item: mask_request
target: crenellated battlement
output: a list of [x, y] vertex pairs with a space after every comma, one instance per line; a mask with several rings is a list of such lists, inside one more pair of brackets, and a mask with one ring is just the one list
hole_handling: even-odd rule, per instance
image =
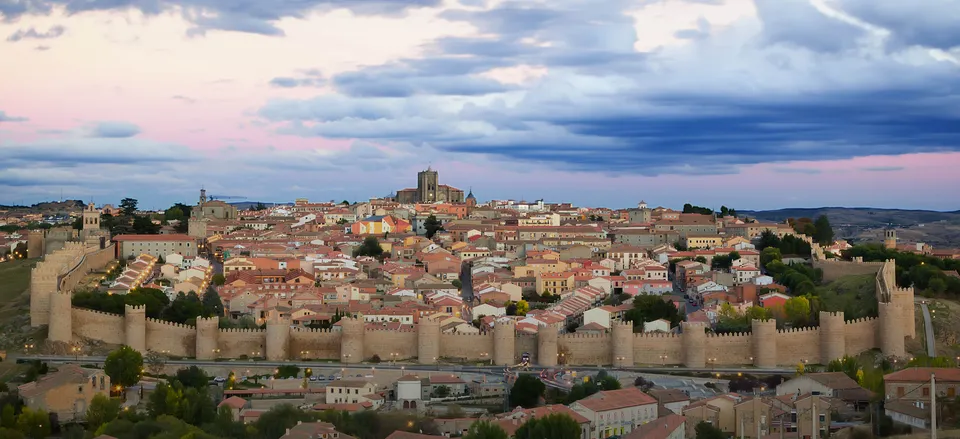
[[649, 332], [645, 333], [634, 333], [633, 335], [634, 339], [654, 338], [655, 339], [679, 339], [680, 335], [674, 333], [658, 332]]
[[559, 336], [560, 339], [605, 339], [610, 338], [609, 334], [594, 334], [572, 333], [568, 333]]
[[133, 305], [125, 304], [124, 306], [125, 312], [125, 314], [140, 313], [145, 313], [146, 311], [145, 305]]
[[820, 311], [819, 314], [821, 321], [826, 318], [834, 318], [841, 319], [841, 321], [844, 317], [844, 313], [842, 312], [836, 312]]
[[778, 329], [778, 334], [789, 334], [808, 333], [812, 333], [819, 332], [820, 328], [818, 327], [803, 327], [799, 328], [790, 328]]
[[[295, 327], [291, 330], [294, 332], [313, 333], [332, 333], [336, 332], [339, 333], [339, 331], [335, 331], [331, 329], [313, 328]], [[257, 331], [263, 332], [263, 330], [257, 329]]]
[[96, 314], [113, 317], [124, 318], [122, 314], [109, 313], [101, 311], [89, 309], [76, 307], [72, 307], [72, 311], [78, 311], [92, 314]]
[[221, 334], [226, 333], [265, 333], [266, 331], [261, 329], [239, 328], [221, 328], [220, 331]]
[[865, 323], [873, 322], [877, 320], [877, 317], [862, 317], [860, 318], [853, 319], [845, 322], [847, 325], [851, 325]]
[[731, 333], [724, 333], [720, 334], [714, 333], [708, 333], [706, 336], [711, 339], [726, 339], [743, 338], [747, 338], [751, 337], [751, 333], [747, 332], [733, 332]]
[[369, 327], [364, 327], [365, 332], [409, 332], [407, 333], [413, 332], [417, 332], [417, 328], [401, 327], [397, 329], [392, 329], [388, 327], [380, 326], [373, 326]]
[[178, 323], [166, 321], [147, 317], [146, 322], [160, 325], [164, 325], [172, 328], [185, 329], [195, 331], [197, 328], [194, 326]]

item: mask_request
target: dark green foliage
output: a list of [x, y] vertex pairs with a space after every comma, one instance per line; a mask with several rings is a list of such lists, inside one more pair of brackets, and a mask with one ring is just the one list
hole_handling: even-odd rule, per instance
[[121, 400], [111, 399], [102, 394], [97, 394], [92, 400], [86, 414], [87, 428], [95, 432], [101, 425], [112, 421], [117, 418], [120, 413]]
[[122, 214], [126, 216], [130, 216], [134, 215], [137, 210], [138, 204], [138, 200], [130, 198], [124, 198], [120, 201], [119, 208]]
[[368, 256], [376, 258], [380, 257], [384, 252], [376, 237], [372, 236], [367, 236], [364, 240], [362, 244], [355, 250], [353, 255], [354, 257], [363, 256]]
[[725, 439], [727, 436], [723, 431], [707, 422], [701, 420], [695, 427], [695, 439]]
[[81, 291], [74, 294], [72, 298], [72, 305], [76, 307], [90, 309], [109, 313], [124, 314], [124, 305], [146, 305], [146, 316], [152, 318], [160, 318], [163, 310], [169, 303], [168, 297], [161, 290], [150, 288], [138, 288], [125, 295], [118, 294], [114, 295], [95, 291]]
[[683, 213], [687, 214], [691, 213], [695, 213], [703, 215], [713, 215], [714, 213], [713, 209], [693, 205], [689, 203], [685, 203], [683, 207]]
[[862, 257], [864, 261], [882, 261], [890, 259], [896, 260], [896, 279], [898, 286], [907, 287], [913, 285], [920, 294], [932, 296], [944, 295], [948, 297], [954, 297], [960, 294], [960, 279], [946, 275], [943, 271], [955, 271], [960, 270], [960, 260], [950, 259], [943, 259], [931, 256], [899, 251], [885, 248], [879, 245], [869, 244], [865, 245], [858, 245], [843, 252], [843, 258], [848, 259], [854, 257]]
[[153, 223], [151, 218], [147, 216], [135, 216], [133, 220], [132, 227], [133, 233], [138, 234], [158, 234], [160, 230], [161, 225]]
[[523, 424], [515, 433], [514, 437], [520, 439], [577, 439], [581, 437], [581, 429], [579, 424], [571, 417], [564, 413], [554, 413], [537, 419], [532, 419]]
[[294, 365], [284, 365], [277, 368], [277, 372], [274, 376], [278, 379], [292, 378], [296, 378], [299, 374], [300, 368]]
[[651, 321], [663, 318], [671, 322], [672, 325], [678, 325], [681, 320], [681, 316], [679, 310], [673, 305], [662, 300], [659, 296], [651, 295], [639, 295], [634, 298], [634, 307], [626, 312], [624, 317], [625, 321], [632, 321], [635, 327], [642, 326], [643, 322]]
[[727, 206], [721, 206], [721, 208], [719, 212], [720, 216], [737, 216], [736, 210], [731, 208], [727, 208]]
[[787, 287], [793, 295], [797, 296], [801, 295], [814, 294], [816, 287], [822, 280], [822, 270], [803, 264], [794, 264], [786, 265], [776, 259], [766, 265], [766, 269], [769, 275], [773, 277], [777, 282]]
[[525, 408], [530, 408], [534, 407], [538, 404], [539, 400], [544, 394], [546, 389], [545, 384], [534, 375], [526, 374], [520, 374], [514, 383], [509, 394], [510, 406], [513, 407], [521, 406]]
[[566, 399], [565, 404], [571, 404], [576, 401], [590, 396], [600, 391], [617, 390], [621, 388], [621, 383], [614, 377], [609, 375], [602, 369], [596, 376], [585, 379], [583, 383], [574, 384], [571, 389]]
[[143, 365], [143, 357], [139, 352], [128, 346], [123, 346], [111, 352], [108, 355], [104, 363], [104, 372], [109, 376], [112, 383], [126, 387], [134, 385], [137, 383], [142, 375]]
[[[486, 421], [477, 421], [470, 426], [467, 432], [463, 437], [463, 439], [507, 439], [508, 437], [507, 433], [497, 424]], [[519, 438], [533, 437], [531, 436], [515, 436]]]
[[812, 236], [818, 244], [827, 245], [833, 243], [834, 239], [834, 232], [827, 216], [825, 215], [820, 215], [813, 224], [815, 227], [815, 232]]
[[205, 317], [210, 317], [215, 316], [220, 317], [224, 317], [224, 306], [220, 297], [216, 290], [212, 286], [203, 294], [202, 303], [202, 315]]
[[181, 292], [177, 296], [162, 313], [162, 319], [168, 321], [179, 323], [185, 323], [192, 318], [194, 322], [197, 317], [203, 316], [208, 317], [213, 315], [217, 310], [205, 307], [196, 292], [190, 292], [186, 294]]
[[765, 230], [761, 234], [759, 243], [756, 248], [761, 251], [769, 247], [774, 247], [779, 249], [782, 255], [797, 255], [805, 257], [811, 255], [811, 245], [792, 234], [784, 236], [782, 239], [777, 236], [777, 234], [769, 230]]
[[196, 366], [189, 366], [191, 367], [179, 369], [176, 373], [176, 378], [184, 387], [201, 388], [206, 388], [209, 384], [209, 378], [203, 370]]
[[441, 222], [437, 219], [435, 215], [431, 215], [424, 221], [425, 235], [427, 239], [432, 239], [434, 235], [438, 232], [443, 230]]

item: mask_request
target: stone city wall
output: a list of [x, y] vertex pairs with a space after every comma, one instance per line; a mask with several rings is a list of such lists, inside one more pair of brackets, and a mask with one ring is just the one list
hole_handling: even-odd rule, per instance
[[861, 258], [856, 258], [852, 261], [846, 261], [834, 259], [819, 259], [815, 258], [812, 262], [813, 267], [821, 269], [823, 273], [823, 282], [829, 282], [834, 281], [845, 276], [871, 274], [877, 273], [883, 266], [886, 262], [863, 262]]
[[[792, 365], [803, 362], [824, 364], [834, 359], [878, 348], [888, 356], [905, 356], [904, 338], [912, 335], [905, 329], [914, 325], [904, 308], [912, 308], [912, 290], [892, 287], [893, 260], [879, 265], [877, 282], [881, 299], [879, 317], [845, 321], [842, 313], [820, 312], [821, 327], [814, 327], [777, 330], [773, 321], [753, 321], [752, 332], [720, 335], [706, 333], [703, 324], [683, 323], [681, 334], [633, 334], [631, 325], [615, 322], [610, 332], [602, 334], [545, 334], [534, 336], [518, 333], [513, 323], [498, 323], [493, 330], [480, 334], [442, 334], [437, 324], [428, 320], [407, 331], [367, 329], [360, 319], [342, 319], [340, 331], [300, 329], [291, 326], [290, 319], [270, 316], [266, 330], [218, 329], [218, 318], [198, 319], [196, 327], [144, 319], [140, 307], [128, 307], [129, 315], [115, 315], [67, 307], [72, 317], [50, 327], [61, 338], [83, 337], [113, 344], [145, 344], [146, 350], [202, 359], [253, 356], [277, 359], [338, 359], [350, 363], [365, 361], [376, 354], [382, 361], [415, 359], [424, 364], [432, 364], [438, 358], [474, 361], [488, 361], [498, 365], [518, 364], [523, 353], [529, 353], [533, 363], [547, 365], [612, 365], [657, 364], [702, 367], [751, 364], [761, 367]], [[59, 293], [51, 295], [51, 309], [63, 310], [69, 303], [69, 294]], [[143, 335], [130, 332], [145, 331]]]

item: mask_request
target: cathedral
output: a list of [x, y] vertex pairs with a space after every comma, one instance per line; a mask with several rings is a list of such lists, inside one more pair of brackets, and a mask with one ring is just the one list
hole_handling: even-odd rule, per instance
[[445, 185], [439, 184], [438, 177], [438, 172], [429, 167], [427, 170], [418, 172], [417, 179], [417, 187], [404, 189], [397, 191], [395, 199], [398, 203], [407, 204], [445, 202], [452, 203], [464, 203], [464, 192], [460, 189]]

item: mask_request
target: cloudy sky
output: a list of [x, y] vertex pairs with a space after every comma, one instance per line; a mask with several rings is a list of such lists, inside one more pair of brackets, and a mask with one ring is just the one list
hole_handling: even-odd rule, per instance
[[432, 165], [443, 183], [474, 191], [479, 199], [504, 198], [568, 201], [591, 206], [627, 207], [642, 199], [654, 204], [678, 207], [684, 203], [752, 209], [836, 205], [956, 210], [960, 173], [960, 0], [141, 0], [0, 0], [0, 203], [30, 203], [63, 197], [115, 204], [123, 196], [137, 197], [146, 208], [194, 201], [201, 185], [211, 193], [260, 200], [359, 200], [415, 185], [415, 172]]

